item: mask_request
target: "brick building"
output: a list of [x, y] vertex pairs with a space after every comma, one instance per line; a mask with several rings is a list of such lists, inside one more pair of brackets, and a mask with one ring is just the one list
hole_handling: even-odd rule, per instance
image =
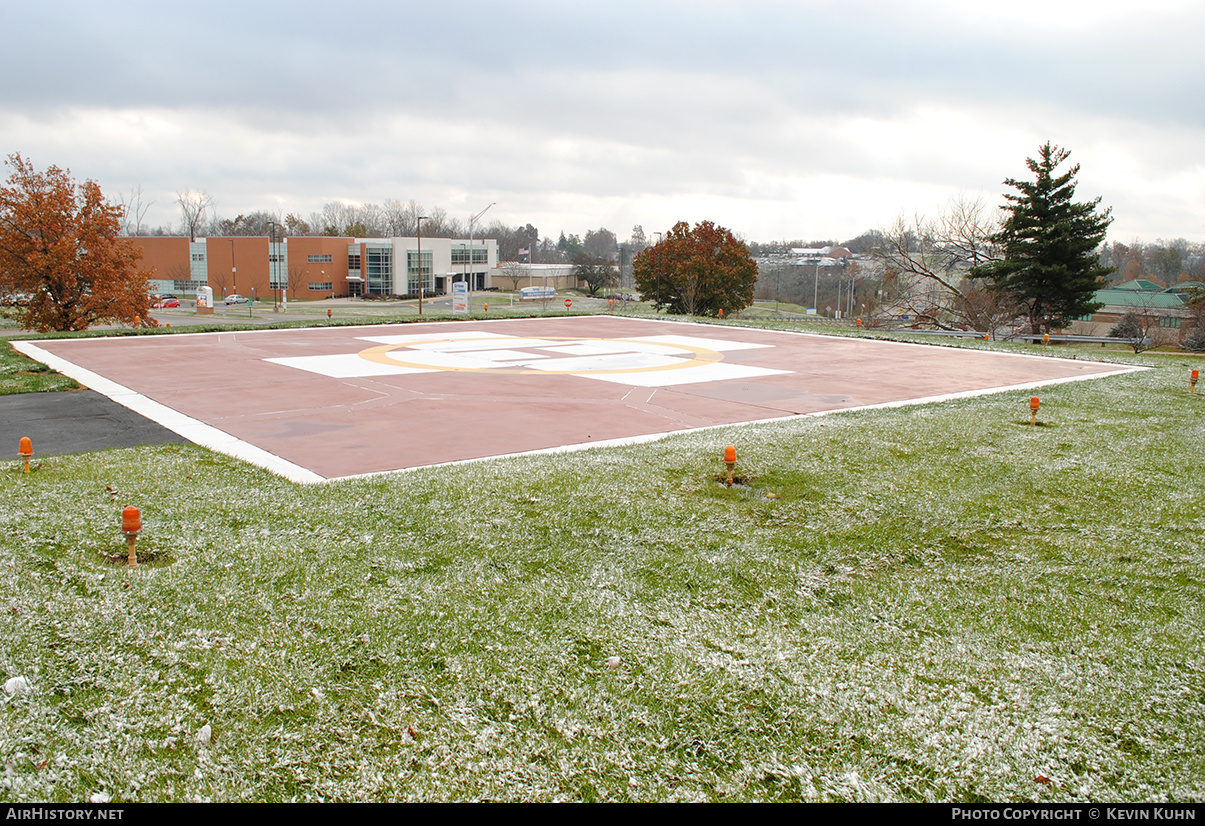
[[142, 237], [131, 238], [143, 250], [143, 265], [150, 271], [153, 292], [192, 295], [201, 285], [213, 288], [215, 300], [235, 293], [264, 299], [277, 290], [286, 290], [290, 299], [372, 294], [386, 296], [418, 294], [420, 283], [427, 294], [445, 294], [455, 281], [467, 280], [473, 290], [490, 289], [497, 264], [497, 241], [490, 239], [421, 238], [414, 238], [357, 239], [348, 237], [298, 236], [271, 243], [268, 237], [209, 237], [194, 241], [181, 237]]

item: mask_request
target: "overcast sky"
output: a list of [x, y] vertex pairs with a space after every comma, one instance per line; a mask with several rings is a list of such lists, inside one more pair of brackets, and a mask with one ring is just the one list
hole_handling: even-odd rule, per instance
[[110, 197], [141, 184], [150, 224], [178, 223], [177, 191], [206, 190], [225, 217], [261, 209], [306, 215], [332, 200], [359, 203], [414, 199], [463, 219], [496, 201], [486, 218], [537, 226], [545, 237], [606, 227], [625, 239], [637, 223], [650, 235], [680, 220], [720, 222], [750, 240], [846, 238], [890, 224], [900, 213], [934, 213], [960, 192], [999, 204], [1005, 177], [1026, 177], [1025, 161], [1047, 140], [1070, 149], [1080, 171], [1077, 197], [1114, 208], [1110, 240], [1205, 239], [1205, 4], [1199, 0], [1000, 0], [725, 2], [321, 2], [44, 2], [6, 3], [0, 63], [0, 149], [98, 181]]

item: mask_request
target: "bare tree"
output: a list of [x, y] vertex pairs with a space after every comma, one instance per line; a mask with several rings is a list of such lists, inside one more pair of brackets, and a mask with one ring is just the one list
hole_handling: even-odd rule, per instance
[[1160, 347], [1170, 346], [1178, 342], [1179, 328], [1162, 326], [1160, 319], [1169, 315], [1166, 311], [1161, 313], [1155, 305], [1157, 300], [1156, 296], [1162, 297], [1164, 293], [1155, 293], [1150, 295], [1137, 295], [1133, 297], [1140, 302], [1126, 313], [1122, 317], [1110, 330], [1108, 335], [1122, 340], [1132, 348], [1135, 354], [1148, 350]]
[[969, 323], [971, 314], [981, 318], [984, 307], [981, 296], [970, 297], [975, 288], [965, 280], [970, 268], [998, 260], [1002, 255], [991, 239], [998, 229], [998, 222], [981, 200], [959, 197], [951, 201], [945, 211], [932, 221], [919, 215], [910, 220], [901, 216], [890, 229], [882, 234], [881, 242], [873, 253], [883, 265], [887, 281], [892, 282], [898, 294], [898, 307], [921, 320], [943, 328], [954, 323]]
[[337, 201], [325, 203], [319, 218], [322, 234], [330, 236], [339, 236], [344, 234], [346, 229], [356, 222], [353, 206]]
[[154, 202], [143, 203], [142, 199], [143, 193], [141, 183], [133, 187], [128, 195], [123, 194], [118, 197], [122, 208], [121, 231], [124, 236], [137, 236], [141, 234], [141, 225], [146, 213]]
[[516, 291], [519, 289], [519, 282], [523, 279], [529, 277], [529, 266], [515, 262], [509, 262], [501, 267], [500, 276], [511, 281], [512, 289]]
[[[166, 279], [173, 282], [171, 292], [186, 292], [182, 289], [178, 291], [175, 285], [192, 280], [191, 267], [186, 263], [177, 263], [170, 266], [165, 273]], [[165, 276], [156, 276], [161, 279]]]
[[297, 264], [289, 266], [286, 275], [286, 281], [287, 287], [291, 294], [293, 300], [297, 300], [297, 291], [302, 283], [308, 283], [308, 269], [304, 266]]
[[224, 297], [230, 281], [232, 277], [232, 273], [220, 267], [216, 267], [208, 270], [207, 285], [213, 288], [216, 298]]
[[203, 191], [193, 191], [189, 189], [182, 192], [177, 192], [177, 202], [180, 208], [183, 222], [183, 227], [188, 233], [191, 241], [195, 241], [198, 228], [202, 226], [206, 212], [212, 207], [212, 197]]

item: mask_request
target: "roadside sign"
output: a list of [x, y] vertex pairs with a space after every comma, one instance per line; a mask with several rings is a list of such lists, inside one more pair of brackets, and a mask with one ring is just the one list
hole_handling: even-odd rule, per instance
[[468, 303], [468, 284], [464, 281], [453, 282], [452, 297], [452, 308], [454, 314], [466, 314], [469, 312]]
[[572, 306], [572, 302], [570, 298], [566, 298], [564, 302], [564, 304], [566, 308], [570, 308]]

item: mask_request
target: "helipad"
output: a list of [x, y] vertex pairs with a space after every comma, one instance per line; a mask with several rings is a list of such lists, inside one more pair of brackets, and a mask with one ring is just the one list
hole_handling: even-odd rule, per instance
[[690, 323], [605, 316], [211, 333], [188, 335], [13, 342], [15, 347], [195, 442], [245, 459], [300, 481], [316, 481], [519, 453], [640, 440], [692, 429], [857, 408], [921, 402], [1096, 377], [1134, 369], [1092, 362]]

